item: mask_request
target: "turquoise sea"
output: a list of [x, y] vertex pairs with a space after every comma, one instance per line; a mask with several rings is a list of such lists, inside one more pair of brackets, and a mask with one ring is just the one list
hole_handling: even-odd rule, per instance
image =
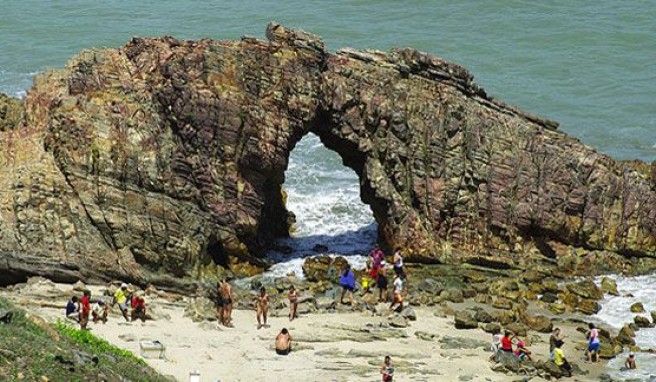
[[[393, 47], [411, 46], [457, 63], [469, 69], [487, 92], [513, 105], [560, 122], [561, 129], [600, 151], [618, 159], [640, 159], [651, 162], [656, 159], [656, 4], [653, 0], [555, 0], [542, 2], [521, 0], [450, 1], [416, 0], [308, 0], [304, 1], [118, 0], [4, 0], [0, 12], [0, 91], [21, 97], [31, 84], [32, 76], [48, 68], [61, 67], [73, 55], [88, 47], [121, 47], [133, 36], [152, 36], [171, 35], [184, 39], [239, 39], [243, 34], [263, 38], [266, 24], [272, 20], [322, 36], [330, 50], [347, 47], [387, 50]], [[297, 237], [288, 242], [300, 257], [315, 244], [327, 244], [332, 251], [354, 255], [367, 249], [375, 239], [375, 227], [369, 208], [360, 202], [357, 179], [336, 155], [323, 148], [316, 137], [305, 137], [293, 152], [285, 186], [290, 194], [289, 206], [298, 216]], [[280, 264], [279, 273], [299, 265]]]

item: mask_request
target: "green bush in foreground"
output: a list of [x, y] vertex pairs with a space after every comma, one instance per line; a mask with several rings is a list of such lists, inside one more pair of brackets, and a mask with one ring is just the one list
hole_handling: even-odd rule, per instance
[[160, 375], [147, 365], [144, 361], [128, 351], [116, 347], [86, 331], [78, 330], [63, 322], [58, 322], [54, 326], [46, 323], [41, 319], [14, 306], [7, 299], [0, 298], [0, 312], [10, 310], [14, 313], [9, 324], [0, 324], [0, 381], [38, 381], [42, 376], [53, 382], [97, 381], [101, 380], [116, 381], [170, 381], [170, 379]]

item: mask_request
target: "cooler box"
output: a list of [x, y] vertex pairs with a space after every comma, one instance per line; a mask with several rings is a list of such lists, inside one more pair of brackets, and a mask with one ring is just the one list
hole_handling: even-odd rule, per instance
[[141, 356], [144, 358], [165, 358], [165, 348], [164, 344], [159, 341], [141, 341], [140, 344]]

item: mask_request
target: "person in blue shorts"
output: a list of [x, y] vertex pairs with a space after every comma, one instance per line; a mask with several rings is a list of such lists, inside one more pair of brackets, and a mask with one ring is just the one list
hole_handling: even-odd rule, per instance
[[598, 353], [600, 346], [599, 334], [598, 330], [593, 323], [589, 323], [589, 329], [586, 334], [586, 339], [588, 340], [588, 344], [586, 352], [587, 357], [589, 362], [598, 362], [599, 358]]

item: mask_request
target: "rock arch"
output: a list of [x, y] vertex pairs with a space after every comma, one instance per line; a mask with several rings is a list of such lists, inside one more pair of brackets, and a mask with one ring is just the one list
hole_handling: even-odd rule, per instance
[[328, 53], [319, 37], [273, 24], [267, 28], [268, 42], [246, 37], [239, 41], [182, 41], [172, 38], [134, 39], [121, 49], [83, 52], [64, 68], [38, 77], [23, 103], [20, 122], [3, 118], [1, 140], [14, 139], [21, 144], [0, 150], [3, 172], [0, 231], [3, 253], [35, 254], [32, 274], [141, 280], [160, 274], [200, 276], [216, 272], [215, 262], [224, 262], [245, 272], [244, 263], [261, 265], [260, 256], [275, 238], [288, 234], [287, 215], [281, 190], [289, 154], [297, 142], [311, 130], [329, 148], [360, 176], [362, 200], [372, 207], [382, 241], [389, 247], [405, 246], [409, 261], [464, 262], [504, 267], [524, 267], [536, 258], [553, 257], [564, 248], [610, 251], [628, 256], [652, 257], [656, 248], [656, 193], [654, 189], [654, 167], [641, 162], [616, 162], [560, 132], [555, 123], [513, 108], [487, 95], [464, 68], [410, 48], [389, 52], [344, 50]]

